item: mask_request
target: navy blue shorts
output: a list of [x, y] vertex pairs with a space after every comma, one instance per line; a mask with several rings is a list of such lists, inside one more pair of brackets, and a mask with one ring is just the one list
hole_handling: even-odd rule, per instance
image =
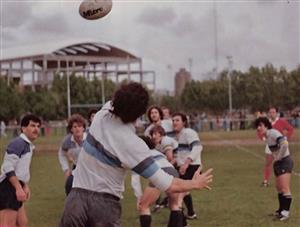
[[[16, 191], [12, 184], [11, 184], [7, 178], [5, 178], [0, 184], [0, 210], [9, 209], [17, 211], [20, 209], [23, 203], [17, 200], [16, 195]], [[24, 184], [21, 180], [20, 183], [23, 187], [24, 185]]]
[[275, 176], [279, 176], [284, 174], [287, 173], [292, 173], [293, 167], [294, 166], [292, 158], [289, 156], [283, 158], [282, 159], [275, 162], [274, 161], [273, 168]]
[[[180, 175], [180, 178], [186, 180], [191, 180], [193, 178], [194, 174], [198, 169], [201, 166], [199, 165], [189, 165], [184, 175]], [[178, 166], [178, 172], [179, 170], [180, 166], [179, 168]]]

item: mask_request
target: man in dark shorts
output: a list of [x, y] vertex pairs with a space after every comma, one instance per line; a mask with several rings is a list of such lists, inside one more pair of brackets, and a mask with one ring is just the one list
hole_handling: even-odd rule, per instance
[[287, 138], [281, 134], [278, 130], [272, 128], [271, 122], [265, 117], [259, 117], [255, 122], [255, 126], [259, 134], [263, 135], [266, 139], [266, 143], [273, 156], [273, 167], [275, 178], [276, 187], [278, 194], [279, 208], [271, 216], [275, 216], [275, 220], [284, 221], [288, 219], [290, 215], [290, 208], [292, 200], [291, 191], [290, 187], [291, 175], [293, 168], [293, 161], [290, 155], [290, 153]]
[[1, 168], [0, 183], [0, 226], [3, 227], [27, 226], [28, 220], [23, 202], [29, 200], [30, 196], [30, 191], [28, 183], [30, 178], [30, 167], [34, 146], [32, 142], [38, 137], [40, 129], [41, 121], [37, 116], [30, 114], [24, 116], [21, 122], [21, 134], [10, 142], [7, 147]]
[[[176, 159], [176, 164], [180, 174], [180, 178], [185, 180], [189, 180], [193, 178], [194, 174], [199, 168], [202, 165], [201, 160], [201, 154], [203, 147], [200, 142], [200, 139], [197, 132], [191, 128], [187, 128], [187, 116], [182, 113], [174, 113], [172, 117], [173, 123], [173, 127], [175, 134], [175, 140], [177, 140], [178, 144], [177, 154]], [[191, 193], [187, 192], [183, 199], [187, 209], [187, 213], [186, 217], [189, 219], [196, 219], [197, 216], [194, 210], [192, 198]]]

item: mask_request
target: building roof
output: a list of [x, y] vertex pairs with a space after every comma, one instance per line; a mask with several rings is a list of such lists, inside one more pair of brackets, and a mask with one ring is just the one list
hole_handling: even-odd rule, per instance
[[68, 43], [64, 42], [45, 43], [36, 45], [29, 45], [11, 48], [3, 49], [1, 47], [0, 57], [0, 61], [7, 60], [11, 60], [15, 58], [24, 58], [44, 55], [67, 56], [82, 56], [105, 57], [111, 57], [124, 58], [139, 59], [139, 58], [130, 53], [126, 51], [108, 44], [99, 42], [80, 42], [70, 45], [70, 40]]

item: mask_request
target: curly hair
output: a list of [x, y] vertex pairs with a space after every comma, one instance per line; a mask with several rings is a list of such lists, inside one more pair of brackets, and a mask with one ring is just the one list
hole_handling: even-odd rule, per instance
[[122, 121], [124, 124], [133, 122], [139, 117], [146, 112], [149, 100], [149, 95], [146, 89], [139, 83], [135, 82], [131, 82], [131, 83], [123, 85], [115, 92], [112, 102], [112, 106], [113, 108], [111, 111], [114, 115], [119, 116]]
[[266, 117], [260, 117], [256, 119], [254, 123], [255, 128], [257, 128], [261, 123], [264, 124], [265, 127], [269, 129], [272, 129], [272, 125], [268, 118]]
[[149, 107], [149, 109], [147, 111], [147, 116], [150, 122], [153, 123], [153, 120], [151, 118], [151, 111], [154, 109], [156, 109], [159, 113], [161, 121], [163, 118], [163, 114], [162, 109], [158, 106], [152, 105], [154, 106]]
[[76, 123], [81, 124], [84, 128], [85, 130], [86, 126], [86, 123], [84, 118], [79, 114], [73, 114], [68, 120], [67, 131], [70, 133], [74, 123]]

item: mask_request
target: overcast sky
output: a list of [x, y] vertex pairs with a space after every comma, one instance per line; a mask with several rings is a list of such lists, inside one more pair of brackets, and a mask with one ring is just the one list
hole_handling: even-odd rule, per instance
[[[5, 53], [6, 49], [12, 47], [37, 45], [41, 48], [48, 43], [55, 43], [66, 41], [75, 44], [75, 40], [88, 41], [92, 40], [107, 43], [128, 51], [143, 59], [144, 70], [156, 70], [158, 88], [173, 90], [174, 84], [173, 74], [181, 68], [191, 69], [193, 79], [203, 79], [207, 78], [206, 74], [216, 67], [215, 48], [214, 16], [214, 1], [193, 0], [173, 1], [148, 0], [114, 1], [112, 11], [104, 18], [94, 21], [85, 20], [79, 15], [78, 10], [81, 1], [73, 0], [38, 0], [34, 1], [24, 0], [1, 0], [1, 54]], [[246, 71], [250, 65], [262, 66], [270, 62], [277, 67], [284, 66], [290, 69], [295, 69], [300, 62], [300, 48], [299, 41], [300, 19], [299, 15], [300, 7], [299, 1], [287, 0], [267, 0], [263, 1], [251, 0], [218, 0], [216, 4], [218, 60], [218, 71], [226, 69], [228, 61], [225, 56], [233, 56], [233, 68]]]

